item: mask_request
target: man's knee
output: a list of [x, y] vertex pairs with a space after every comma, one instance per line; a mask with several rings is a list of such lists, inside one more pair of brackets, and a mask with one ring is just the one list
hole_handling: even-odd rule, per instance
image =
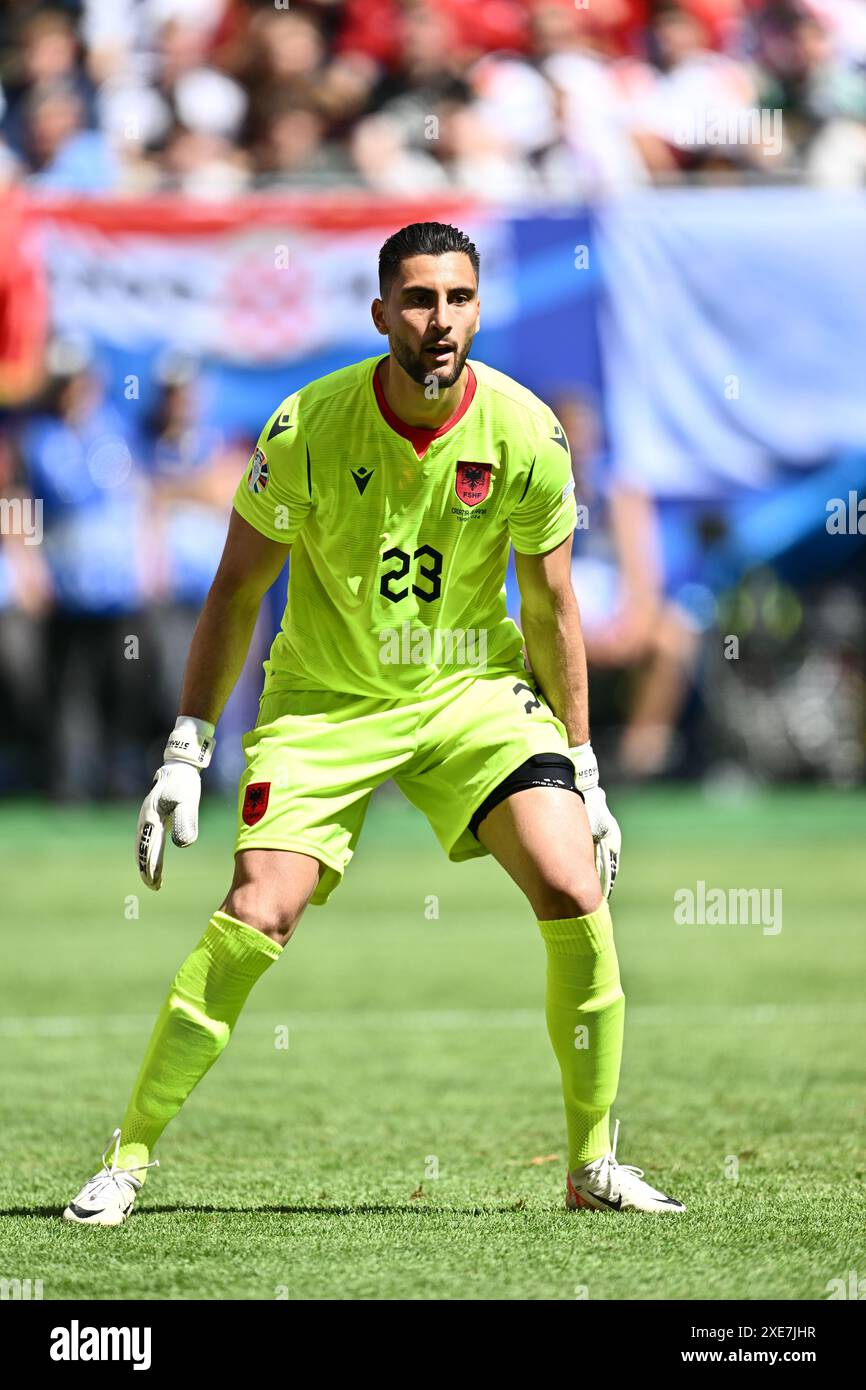
[[603, 897], [600, 882], [593, 863], [584, 868], [546, 874], [535, 891], [535, 899], [532, 905], [539, 920], [550, 921], [589, 915], [601, 908]]
[[283, 946], [291, 936], [315, 888], [322, 867], [309, 856], [286, 852], [253, 850], [236, 853], [233, 882], [220, 909]]
[[221, 910], [263, 934], [281, 945], [285, 944], [293, 933], [306, 905], [304, 901], [280, 897], [270, 889], [258, 884], [245, 883], [230, 890]]

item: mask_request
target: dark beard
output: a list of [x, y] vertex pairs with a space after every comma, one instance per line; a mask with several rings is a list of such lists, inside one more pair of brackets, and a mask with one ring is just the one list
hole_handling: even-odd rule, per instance
[[440, 377], [426, 367], [421, 353], [414, 354], [401, 342], [395, 338], [390, 343], [391, 350], [400, 366], [414, 382], [427, 387], [429, 377], [436, 381], [440, 389], [446, 389], [454, 385], [462, 373], [471, 345], [471, 338], [462, 352], [455, 352], [454, 365], [450, 374], [445, 378]]

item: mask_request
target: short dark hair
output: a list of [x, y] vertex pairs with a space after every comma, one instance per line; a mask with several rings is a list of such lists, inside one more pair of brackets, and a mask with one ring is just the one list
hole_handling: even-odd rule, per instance
[[479, 276], [480, 260], [477, 248], [467, 235], [453, 225], [436, 222], [420, 222], [405, 226], [388, 238], [379, 252], [379, 279], [380, 295], [387, 293], [404, 259], [416, 255], [440, 255], [452, 252], [465, 253], [471, 261], [477, 282]]

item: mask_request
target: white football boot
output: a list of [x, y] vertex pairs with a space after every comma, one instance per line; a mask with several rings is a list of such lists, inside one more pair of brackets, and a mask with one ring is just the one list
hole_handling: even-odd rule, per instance
[[[159, 1159], [129, 1170], [117, 1167], [121, 1130], [117, 1128], [102, 1155], [102, 1170], [89, 1180], [63, 1212], [63, 1219], [83, 1224], [109, 1226], [118, 1226], [124, 1221], [132, 1209], [135, 1198], [143, 1183], [132, 1174], [146, 1168], [159, 1166]], [[114, 1141], [114, 1147], [111, 1166], [106, 1163], [106, 1156]]]
[[643, 1180], [643, 1170], [632, 1165], [622, 1165], [615, 1158], [619, 1127], [618, 1119], [615, 1126], [612, 1151], [585, 1165], [573, 1174], [567, 1173], [566, 1207], [571, 1210], [582, 1208], [611, 1211], [630, 1210], [658, 1213], [678, 1213], [686, 1210], [683, 1203], [656, 1190]]

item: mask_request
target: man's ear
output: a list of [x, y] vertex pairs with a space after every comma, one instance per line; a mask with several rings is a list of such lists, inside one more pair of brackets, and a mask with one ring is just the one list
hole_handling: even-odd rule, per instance
[[371, 315], [375, 327], [380, 334], [387, 336], [388, 330], [384, 320], [384, 307], [381, 298], [376, 298], [372, 301], [371, 308]]

